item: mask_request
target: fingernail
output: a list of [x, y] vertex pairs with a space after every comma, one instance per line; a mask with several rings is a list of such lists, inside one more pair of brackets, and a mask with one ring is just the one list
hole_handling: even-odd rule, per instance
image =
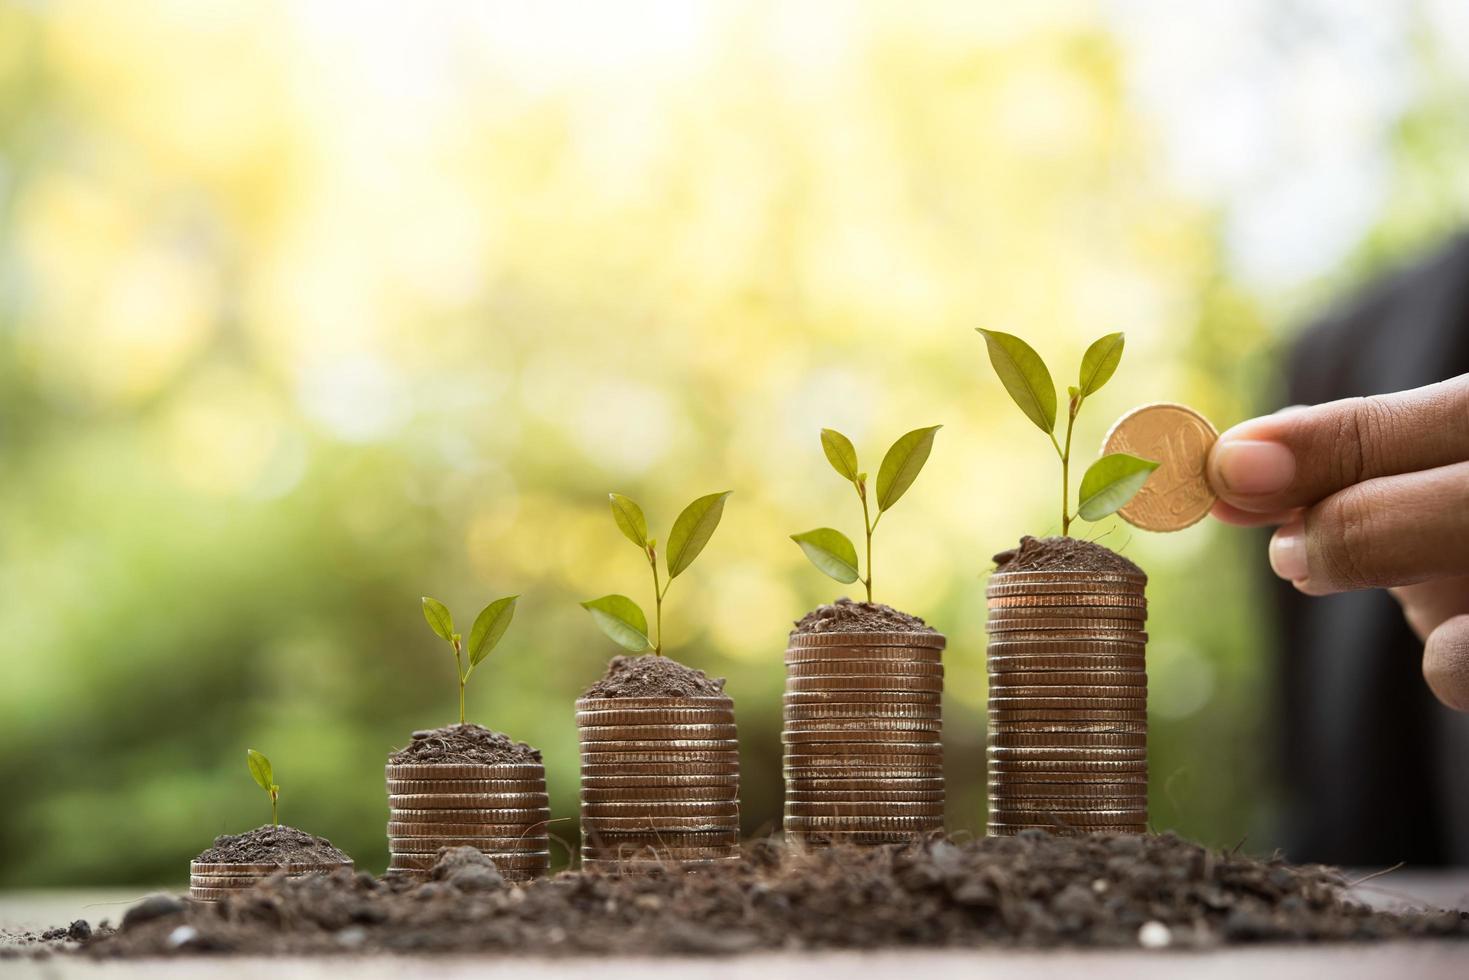
[[1220, 442], [1212, 457], [1216, 477], [1223, 488], [1236, 494], [1251, 495], [1278, 493], [1288, 488], [1294, 479], [1296, 468], [1295, 457], [1291, 450], [1281, 443], [1264, 441], [1231, 439]]
[[1302, 522], [1294, 522], [1278, 529], [1272, 537], [1269, 548], [1269, 558], [1272, 569], [1280, 578], [1295, 582], [1308, 578], [1309, 574], [1304, 526]]

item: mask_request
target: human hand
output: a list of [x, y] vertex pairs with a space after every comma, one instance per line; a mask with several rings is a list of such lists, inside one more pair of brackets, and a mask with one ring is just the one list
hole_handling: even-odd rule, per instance
[[1312, 596], [1373, 587], [1389, 588], [1403, 606], [1408, 622], [1425, 644], [1423, 672], [1437, 698], [1456, 710], [1469, 711], [1469, 374], [1443, 382], [1395, 394], [1343, 400], [1249, 420], [1226, 431], [1211, 450], [1207, 476], [1220, 499], [1212, 513], [1225, 522], [1246, 526], [1278, 525], [1268, 549], [1274, 572]]

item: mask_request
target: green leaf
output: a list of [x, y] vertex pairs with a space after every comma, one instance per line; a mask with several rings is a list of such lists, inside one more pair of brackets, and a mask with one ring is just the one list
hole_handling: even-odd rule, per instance
[[1031, 420], [1044, 432], [1053, 433], [1056, 419], [1056, 394], [1051, 375], [1039, 355], [1024, 341], [1014, 335], [979, 328], [978, 332], [984, 336], [993, 368], [1012, 399]]
[[850, 481], [856, 483], [859, 477], [857, 456], [854, 446], [848, 438], [836, 430], [823, 428], [820, 435], [821, 444], [827, 459], [838, 473]]
[[686, 570], [704, 548], [721, 519], [725, 501], [732, 491], [724, 491], [700, 497], [687, 506], [676, 519], [668, 538], [667, 557], [668, 572], [670, 581]]
[[937, 425], [913, 430], [900, 437], [887, 452], [880, 466], [876, 486], [877, 501], [880, 512], [893, 506], [913, 483], [929, 456], [937, 430], [943, 426]]
[[1161, 464], [1125, 453], [1113, 453], [1102, 457], [1092, 464], [1085, 473], [1080, 485], [1078, 516], [1089, 521], [1096, 521], [1115, 512], [1126, 504], [1144, 484], [1151, 473]]
[[613, 594], [580, 603], [592, 616], [599, 628], [612, 640], [631, 652], [638, 653], [648, 650], [652, 645], [647, 635], [648, 627], [644, 613], [634, 601], [623, 595]]
[[1079, 387], [1080, 393], [1083, 397], [1091, 395], [1101, 388], [1113, 375], [1120, 361], [1124, 347], [1124, 333], [1116, 332], [1105, 336], [1092, 343], [1084, 355], [1080, 372]]
[[838, 582], [847, 583], [855, 582], [859, 577], [857, 552], [853, 542], [843, 534], [835, 529], [823, 527], [790, 536], [798, 544], [811, 562], [821, 571]]
[[496, 600], [485, 607], [477, 617], [471, 629], [467, 651], [470, 667], [478, 665], [495, 647], [511, 623], [519, 595], [513, 595]]
[[636, 545], [645, 550], [649, 547], [647, 522], [638, 504], [627, 496], [615, 492], [609, 494], [610, 505], [615, 522], [625, 536]]
[[247, 750], [247, 765], [254, 781], [263, 789], [268, 792], [278, 791], [278, 787], [274, 787], [272, 766], [267, 757], [253, 748]]
[[445, 640], [452, 643], [454, 639], [454, 628], [451, 614], [446, 606], [441, 602], [425, 595], [421, 600], [424, 617], [435, 633]]

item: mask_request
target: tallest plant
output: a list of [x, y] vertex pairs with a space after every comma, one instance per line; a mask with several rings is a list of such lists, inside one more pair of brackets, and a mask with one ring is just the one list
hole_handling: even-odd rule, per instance
[[1136, 494], [1159, 463], [1125, 453], [1113, 453], [1100, 457], [1084, 473], [1079, 489], [1077, 511], [1070, 511], [1070, 468], [1073, 427], [1085, 399], [1100, 390], [1117, 370], [1124, 348], [1124, 335], [1120, 332], [1107, 335], [1092, 343], [1083, 356], [1077, 385], [1068, 387], [1068, 409], [1063, 444], [1057, 437], [1057, 393], [1050, 372], [1037, 352], [1018, 336], [982, 328], [977, 330], [985, 339], [992, 366], [1008, 393], [1025, 415], [1048, 436], [1061, 463], [1061, 534], [1069, 535], [1071, 522], [1078, 518], [1095, 522], [1119, 510]]

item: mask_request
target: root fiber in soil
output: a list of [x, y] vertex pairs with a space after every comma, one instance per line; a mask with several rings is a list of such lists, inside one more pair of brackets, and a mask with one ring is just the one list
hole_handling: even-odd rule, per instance
[[389, 763], [397, 765], [411, 764], [468, 763], [493, 764], [520, 763], [536, 763], [542, 761], [540, 752], [527, 744], [514, 741], [508, 736], [476, 724], [456, 724], [430, 730], [413, 731], [410, 744], [389, 754]]
[[264, 825], [248, 832], [234, 835], [222, 835], [216, 838], [212, 846], [198, 855], [195, 860], [202, 863], [331, 864], [350, 861], [349, 856], [336, 848], [328, 840], [288, 826]]
[[922, 619], [881, 603], [862, 602], [843, 597], [832, 603], [821, 605], [809, 612], [794, 624], [793, 635], [818, 633], [903, 632], [917, 632], [932, 633], [937, 632]]
[[715, 697], [724, 695], [724, 678], [710, 678], [704, 672], [684, 665], [667, 657], [653, 654], [635, 656], [617, 656], [610, 661], [605, 675], [583, 693], [586, 698]]
[[1142, 569], [1130, 560], [1102, 545], [1068, 536], [1037, 538], [1027, 535], [1022, 537], [1018, 546], [992, 556], [999, 572], [1039, 571], [1075, 571], [1124, 573], [1134, 575], [1143, 575]]
[[248, 894], [208, 906], [172, 901], [143, 916], [128, 915], [119, 931], [98, 932], [79, 946], [81, 953], [101, 958], [217, 953], [280, 954], [378, 953], [615, 954], [727, 954], [769, 950], [899, 947], [1210, 946], [1267, 941], [1355, 941], [1428, 937], [1469, 939], [1469, 912], [1377, 912], [1343, 897], [1345, 881], [1335, 870], [1212, 852], [1171, 835], [1059, 837], [1029, 830], [1016, 837], [953, 841], [940, 836], [881, 848], [804, 850], [767, 840], [748, 845], [742, 861], [688, 875], [678, 871], [623, 878], [574, 871], [512, 888], [484, 856], [467, 848], [443, 852], [430, 881], [421, 884], [344, 871], [295, 879], [274, 876]]

